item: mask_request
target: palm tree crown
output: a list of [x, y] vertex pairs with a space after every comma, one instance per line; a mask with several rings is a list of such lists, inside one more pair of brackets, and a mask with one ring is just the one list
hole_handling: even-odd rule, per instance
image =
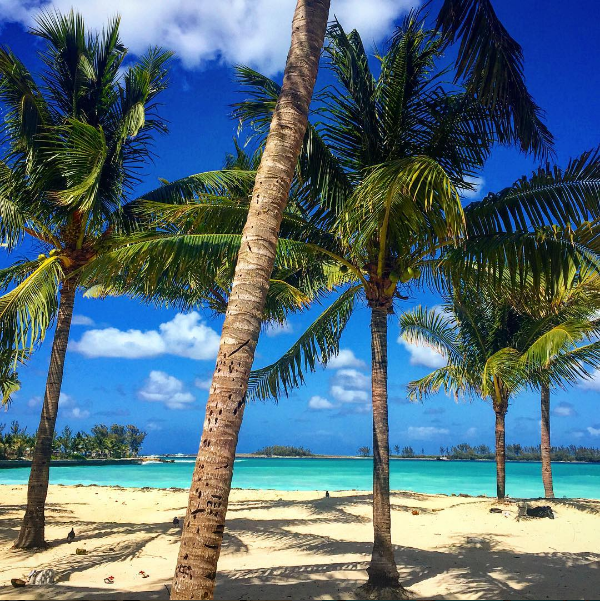
[[56, 314], [59, 288], [65, 281], [76, 287], [81, 269], [114, 244], [114, 239], [124, 228], [123, 207], [126, 196], [139, 181], [139, 168], [150, 155], [153, 133], [167, 131], [157, 112], [157, 96], [166, 86], [166, 64], [171, 54], [154, 48], [122, 72], [126, 51], [118, 36], [119, 20], [114, 18], [100, 36], [87, 33], [81, 16], [72, 12], [67, 15], [48, 13], [40, 16], [32, 33], [48, 42], [41, 56], [46, 68], [38, 85], [22, 63], [8, 50], [0, 49], [0, 99], [9, 111], [2, 128], [8, 148], [0, 165], [0, 235], [11, 250], [26, 236], [42, 251], [37, 258], [17, 262], [11, 267], [0, 272], [0, 288], [15, 287], [0, 299], [0, 322], [5, 343], [31, 347], [40, 340]]

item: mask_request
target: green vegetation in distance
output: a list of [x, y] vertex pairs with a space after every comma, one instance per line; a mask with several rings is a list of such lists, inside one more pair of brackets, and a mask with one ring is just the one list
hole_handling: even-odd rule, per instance
[[[440, 455], [429, 455], [417, 454], [411, 446], [403, 447], [401, 451], [398, 445], [394, 445], [395, 456], [403, 458], [423, 458], [434, 459], [440, 457], [456, 460], [495, 460], [495, 453], [486, 445], [471, 446], [465, 442], [452, 447], [440, 447]], [[589, 447], [571, 445], [551, 447], [551, 460], [557, 462], [600, 462], [600, 449]], [[523, 446], [519, 444], [509, 444], [506, 448], [506, 459], [510, 461], [541, 461], [541, 456], [540, 446]]]
[[315, 455], [310, 450], [303, 447], [299, 447], [279, 445], [274, 445], [265, 447], [254, 452], [253, 455], [257, 455], [271, 457], [275, 456], [280, 457], [311, 457]]
[[[103, 424], [97, 424], [92, 428], [90, 433], [80, 431], [74, 434], [69, 426], [66, 426], [60, 434], [54, 436], [52, 447], [52, 459], [115, 459], [137, 457], [147, 433], [132, 425], [125, 425], [114, 424], [109, 427]], [[6, 424], [0, 424], [0, 459], [31, 459], [36, 443], [36, 433], [29, 434], [26, 428], [21, 428], [18, 421], [13, 421], [9, 429], [5, 435]]]

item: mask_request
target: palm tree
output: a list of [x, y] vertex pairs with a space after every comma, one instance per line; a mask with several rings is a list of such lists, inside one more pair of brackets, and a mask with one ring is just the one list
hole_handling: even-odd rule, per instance
[[[420, 307], [401, 316], [400, 321], [403, 336], [409, 341], [427, 345], [437, 350], [447, 359], [447, 365], [408, 385], [409, 399], [418, 400], [442, 390], [457, 396], [472, 395], [490, 399], [496, 418], [495, 427], [497, 482], [497, 498], [505, 498], [505, 418], [511, 397], [527, 386], [547, 388], [552, 384], [561, 386], [564, 380], [575, 381], [579, 377], [588, 375], [585, 365], [600, 365], [600, 343], [594, 343], [578, 346], [581, 341], [600, 335], [600, 321], [587, 319], [582, 307], [570, 306], [540, 319], [518, 312], [505, 297], [501, 301], [489, 290], [477, 290], [465, 283], [454, 289], [443, 305], [443, 310], [425, 310]], [[587, 288], [597, 307], [597, 277], [593, 276], [594, 283]]]
[[528, 353], [527, 376], [530, 384], [539, 387], [541, 402], [541, 449], [542, 479], [546, 498], [553, 498], [554, 494], [551, 461], [550, 423], [550, 397], [552, 384], [576, 383], [580, 378], [590, 377], [589, 371], [585, 367], [594, 366], [595, 354], [598, 344], [594, 342], [577, 347], [567, 331], [562, 328], [563, 322], [587, 322], [594, 321], [600, 308], [600, 279], [596, 271], [572, 268], [571, 272], [554, 293], [540, 299], [539, 295], [528, 293], [527, 288], [514, 297], [513, 301], [518, 310], [540, 331], [549, 330], [541, 342]]
[[41, 57], [45, 66], [40, 86], [22, 63], [7, 49], [0, 50], [0, 99], [7, 112], [2, 128], [8, 146], [0, 167], [0, 233], [10, 251], [26, 236], [43, 251], [37, 258], [18, 262], [0, 272], [0, 288], [14, 287], [0, 298], [0, 326], [3, 347], [28, 350], [41, 341], [48, 326], [56, 321], [49, 371], [29, 483], [26, 515], [15, 547], [22, 548], [44, 547], [44, 506], [63, 369], [75, 297], [82, 271], [98, 256], [113, 247], [126, 228], [126, 216], [122, 210], [123, 197], [138, 182], [137, 169], [149, 155], [153, 132], [166, 130], [157, 113], [156, 97], [166, 87], [165, 66], [171, 54], [154, 48], [120, 75], [126, 51], [119, 38], [119, 18], [111, 20], [101, 35], [87, 33], [81, 16], [71, 11], [67, 16], [49, 12], [38, 17], [33, 34], [47, 43]]
[[[544, 268], [560, 263], [569, 245], [556, 239], [541, 241], [531, 233], [548, 218], [560, 220], [562, 208], [553, 200], [558, 185], [547, 182], [552, 172], [542, 168], [515, 194], [502, 193], [463, 212], [455, 189], [468, 187], [465, 180], [479, 170], [495, 141], [514, 139], [515, 132], [485, 104], [469, 95], [469, 84], [452, 92], [442, 90], [432, 72], [446, 40], [435, 31], [427, 31], [413, 14], [396, 33], [386, 54], [381, 57], [381, 72], [377, 79], [371, 74], [367, 56], [357, 32], [347, 35], [337, 23], [330, 28], [327, 54], [340, 88], [322, 95], [324, 119], [315, 126], [309, 124], [298, 168], [300, 178], [308, 188], [300, 207], [307, 220], [335, 238], [329, 247], [310, 246], [348, 279], [349, 286], [311, 326], [278, 362], [251, 373], [248, 397], [277, 397], [303, 382], [305, 370], [312, 370], [338, 352], [339, 338], [360, 295], [364, 293], [372, 315], [372, 384], [374, 420], [374, 519], [375, 541], [368, 585], [364, 592], [399, 586], [390, 533], [386, 371], [387, 314], [412, 283], [431, 280], [439, 251], [470, 234], [469, 243], [460, 245], [461, 262], [468, 262], [504, 264], [503, 252], [511, 253], [515, 275], [534, 263], [544, 242], [553, 252]], [[251, 91], [249, 99], [237, 105], [236, 116], [252, 125], [258, 135], [263, 135], [280, 90], [276, 83], [250, 69], [239, 69], [240, 81]], [[589, 152], [562, 173], [573, 191], [566, 194], [566, 211], [576, 221], [586, 217], [597, 206], [587, 188], [593, 180]], [[542, 125], [536, 120], [538, 142], [547, 138]], [[549, 184], [546, 192], [537, 185], [543, 181]], [[523, 226], [522, 213], [529, 217]]]
[[246, 387], [262, 322], [264, 306], [274, 264], [279, 230], [307, 123], [308, 110], [316, 78], [329, 10], [329, 0], [298, 0], [292, 26], [292, 39], [285, 70], [282, 91], [275, 110], [270, 132], [258, 171], [251, 204], [243, 234], [221, 339], [216, 368], [206, 408], [205, 424], [191, 486], [188, 506], [171, 594], [172, 599], [196, 598], [208, 599], [213, 597], [218, 557], [220, 553], [237, 439], [243, 415]]

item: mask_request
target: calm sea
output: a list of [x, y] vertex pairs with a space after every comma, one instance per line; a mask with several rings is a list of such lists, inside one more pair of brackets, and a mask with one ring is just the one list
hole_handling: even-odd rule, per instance
[[[359, 459], [287, 459], [245, 458], [236, 460], [233, 482], [233, 487], [284, 490], [370, 490], [372, 481], [372, 461]], [[491, 462], [391, 460], [391, 488], [395, 490], [408, 490], [427, 493], [457, 493], [495, 495], [495, 464]], [[149, 463], [141, 465], [51, 467], [50, 480], [52, 484], [76, 484], [119, 485], [124, 487], [187, 488], [190, 484], [194, 462], [193, 458], [179, 458], [173, 463]], [[600, 499], [600, 464], [570, 464], [552, 464], [556, 496]], [[514, 497], [538, 497], [543, 495], [540, 463], [512, 463], [507, 464], [507, 493]], [[0, 484], [24, 484], [28, 480], [29, 468], [10, 469], [0, 469]]]

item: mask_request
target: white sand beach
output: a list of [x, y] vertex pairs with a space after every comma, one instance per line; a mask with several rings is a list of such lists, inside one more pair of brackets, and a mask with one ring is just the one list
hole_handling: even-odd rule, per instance
[[[393, 494], [393, 539], [402, 580], [416, 599], [591, 599], [600, 595], [600, 501], [562, 499], [551, 502], [556, 518], [517, 520], [516, 500], [500, 505], [488, 498], [470, 498], [400, 492]], [[178, 548], [180, 529], [172, 525], [173, 516], [183, 517], [187, 499], [186, 491], [50, 485], [47, 508], [47, 537], [52, 547], [36, 554], [11, 549], [24, 509], [26, 486], [0, 486], [0, 599], [167, 599]], [[370, 494], [344, 490], [325, 500], [322, 492], [287, 492], [237, 489], [232, 491], [223, 552], [220, 560], [216, 600], [349, 599], [357, 587], [365, 581], [372, 536]], [[60, 580], [54, 585], [13, 589], [9, 581], [41, 568], [54, 568]], [[75, 543], [67, 544], [66, 536], [72, 526], [78, 534]], [[508, 515], [489, 513], [490, 507], [501, 507]], [[103, 583], [106, 576], [114, 576], [114, 585]], [[86, 555], [76, 555], [77, 547], [87, 549]], [[142, 579], [141, 569], [150, 576]]]

